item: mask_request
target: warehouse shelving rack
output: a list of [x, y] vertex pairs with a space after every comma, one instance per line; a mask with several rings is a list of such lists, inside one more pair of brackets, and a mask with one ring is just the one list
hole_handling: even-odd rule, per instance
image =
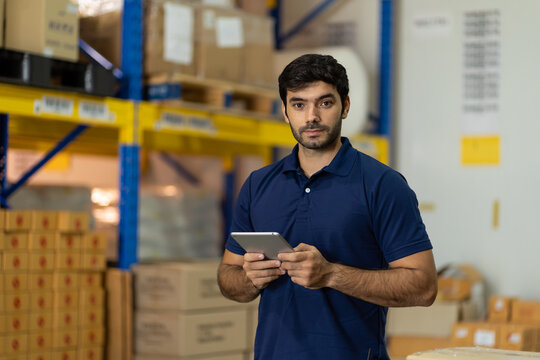
[[[142, 36], [143, 32], [143, 0], [124, 0], [122, 58], [122, 74], [120, 96], [125, 99], [95, 97], [66, 92], [0, 84], [0, 151], [1, 201], [3, 208], [8, 206], [7, 198], [55, 155], [69, 146], [68, 151], [98, 154], [118, 154], [120, 169], [120, 220], [118, 232], [118, 268], [127, 270], [137, 261], [140, 148], [183, 153], [214, 155], [223, 157], [228, 171], [226, 177], [225, 222], [229, 223], [234, 194], [233, 157], [240, 154], [260, 155], [267, 163], [273, 160], [276, 147], [294, 145], [294, 140], [286, 124], [268, 120], [262, 120], [226, 112], [213, 112], [175, 108], [143, 102]], [[381, 34], [381, 81], [379, 128], [379, 135], [390, 136], [391, 108], [391, 65], [392, 0], [381, 0], [382, 17]], [[43, 150], [45, 145], [55, 144], [45, 156], [15, 184], [7, 186], [6, 166], [8, 145]], [[293, 31], [298, 31], [334, 1], [327, 0], [320, 6]], [[271, 11], [279, 31], [279, 0]]]

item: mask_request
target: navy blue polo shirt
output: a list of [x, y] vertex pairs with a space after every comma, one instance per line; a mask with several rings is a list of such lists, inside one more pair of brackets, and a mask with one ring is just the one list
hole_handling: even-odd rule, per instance
[[[246, 231], [279, 232], [294, 247], [303, 242], [316, 247], [328, 261], [365, 269], [387, 269], [390, 262], [412, 254], [432, 248], [418, 209], [416, 196], [398, 172], [353, 148], [347, 138], [342, 138], [342, 146], [331, 163], [308, 179], [301, 170], [297, 158], [298, 144], [292, 153], [280, 161], [253, 172], [242, 186], [235, 208], [231, 231]], [[354, 298], [329, 288], [311, 290], [293, 283], [288, 275], [283, 275], [262, 291], [259, 308], [259, 319], [255, 344], [255, 358], [263, 360], [301, 359], [388, 359], [384, 341], [387, 308]], [[242, 255], [246, 252], [229, 236], [225, 247], [233, 253]]]

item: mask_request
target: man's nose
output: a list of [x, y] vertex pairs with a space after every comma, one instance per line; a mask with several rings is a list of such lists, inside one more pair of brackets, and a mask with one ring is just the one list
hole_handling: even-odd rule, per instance
[[315, 105], [309, 105], [306, 114], [306, 121], [309, 122], [316, 122], [320, 121], [320, 116], [318, 107]]

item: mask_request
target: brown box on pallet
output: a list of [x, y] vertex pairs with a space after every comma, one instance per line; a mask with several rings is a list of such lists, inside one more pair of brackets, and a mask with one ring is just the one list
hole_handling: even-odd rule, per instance
[[75, 310], [79, 308], [79, 295], [78, 291], [68, 290], [59, 290], [54, 292], [53, 307], [55, 309], [71, 309]]
[[6, 333], [15, 334], [20, 334], [28, 332], [29, 328], [29, 317], [27, 313], [7, 313], [4, 317], [4, 322], [3, 326]]
[[529, 351], [538, 351], [537, 345], [538, 336], [540, 329], [540, 325], [530, 325], [508, 324], [501, 325], [501, 333], [500, 338], [501, 340], [499, 348], [508, 350]]
[[57, 250], [62, 251], [66, 251], [79, 250], [82, 248], [83, 238], [82, 234], [68, 233], [57, 233], [55, 237], [55, 246]]
[[243, 13], [239, 10], [216, 7], [201, 6], [197, 13], [196, 29], [197, 57], [197, 74], [205, 78], [222, 80], [234, 82], [242, 82], [242, 64], [245, 42], [245, 37], [243, 23]]
[[104, 271], [106, 268], [106, 256], [104, 252], [84, 251], [81, 256], [81, 260], [80, 269], [87, 271]]
[[35, 252], [40, 251], [51, 251], [55, 249], [55, 242], [56, 232], [49, 232], [37, 231], [35, 232], [30, 232], [28, 235], [28, 246], [30, 250]]
[[29, 274], [22, 272], [1, 272], [0, 276], [3, 280], [4, 286], [5, 291], [11, 292], [24, 291], [29, 291]]
[[194, 5], [188, 1], [180, 1], [150, 0], [145, 3], [145, 28], [144, 71], [146, 75], [177, 73], [196, 75], [197, 54], [195, 50], [196, 12]]
[[10, 233], [0, 234], [0, 237], [3, 244], [3, 250], [22, 251], [27, 250], [29, 246], [29, 236], [28, 232], [14, 232]]
[[42, 351], [38, 351], [30, 352], [27, 359], [30, 360], [53, 360], [51, 350], [44, 350]]
[[104, 304], [104, 300], [105, 296], [104, 290], [97, 288], [91, 289], [82, 288], [79, 294], [80, 308], [83, 309], [91, 307], [98, 307], [102, 308]]
[[488, 317], [488, 321], [493, 322], [509, 322], [511, 318], [511, 311], [512, 303], [517, 299], [516, 297], [500, 296], [491, 296], [489, 300]]
[[132, 276], [130, 272], [124, 271], [117, 269], [108, 269], [106, 273], [106, 289], [108, 293], [107, 300], [107, 341], [106, 354], [108, 359], [127, 360], [132, 360], [133, 356], [133, 341], [133, 313]]
[[122, 43], [122, 11], [116, 10], [94, 16], [80, 18], [80, 37], [103, 56], [118, 68], [122, 67], [121, 61]]
[[[239, 350], [247, 350], [247, 336], [246, 332], [247, 322], [247, 309], [231, 309], [220, 311], [191, 312], [165, 311], [155, 312], [143, 310], [138, 310], [135, 315], [135, 352], [141, 353], [176, 356], [188, 356]], [[154, 331], [157, 327], [161, 331]]]
[[55, 257], [56, 264], [55, 265], [55, 269], [59, 271], [72, 271], [81, 269], [81, 256], [80, 252], [76, 251], [57, 251]]
[[104, 344], [104, 328], [100, 326], [100, 327], [79, 328], [79, 347], [88, 347], [99, 346]]
[[78, 342], [79, 330], [77, 329], [57, 329], [53, 331], [53, 349], [70, 349], [78, 346]]
[[31, 309], [29, 315], [29, 328], [30, 332], [38, 332], [48, 330], [53, 330], [53, 311], [50, 309], [38, 311], [35, 309]]
[[512, 303], [511, 310], [511, 322], [515, 323], [532, 324], [540, 324], [540, 301], [533, 301], [517, 300]]
[[44, 252], [46, 251], [42, 251], [38, 252], [29, 252], [29, 272], [51, 272], [55, 269], [55, 265], [56, 257], [53, 251]]
[[7, 334], [3, 336], [4, 350], [3, 354], [9, 359], [15, 356], [26, 356], [29, 348], [28, 339], [28, 333], [22, 334]]
[[60, 350], [54, 349], [52, 352], [52, 360], [78, 360], [78, 357], [77, 350], [71, 349], [64, 349]]
[[51, 291], [34, 291], [30, 293], [30, 305], [29, 309], [32, 311], [40, 311], [49, 310], [53, 309], [54, 303], [54, 293]]
[[53, 273], [53, 288], [57, 290], [68, 290], [77, 291], [80, 286], [80, 275], [76, 272], [62, 271]]
[[259, 16], [251, 14], [244, 14], [243, 19], [245, 39], [245, 45], [243, 53], [243, 70], [242, 81], [247, 84], [264, 87], [273, 88], [276, 86], [277, 80], [274, 70], [274, 53], [275, 49], [274, 32], [274, 22], [273, 18], [266, 16]]
[[89, 230], [90, 221], [90, 217], [89, 213], [85, 212], [62, 211], [58, 213], [58, 230], [62, 232], [72, 232], [79, 233], [84, 232]]
[[107, 234], [103, 232], [91, 231], [83, 235], [82, 242], [82, 248], [94, 251], [105, 252], [107, 248]]
[[30, 217], [31, 215], [30, 224], [30, 229], [33, 231], [55, 231], [58, 227], [58, 211], [32, 211]]
[[102, 346], [95, 346], [91, 347], [86, 347], [80, 348], [77, 350], [78, 354], [78, 360], [103, 360], [103, 354], [104, 350]]
[[40, 290], [38, 291], [48, 290], [53, 291], [53, 273], [29, 273], [29, 290], [33, 291]]
[[5, 48], [12, 50], [35, 53], [43, 56], [73, 61], [78, 61], [78, 6], [69, 0], [6, 0]]
[[33, 352], [37, 352], [51, 350], [53, 347], [53, 332], [49, 330], [47, 331], [30, 332], [28, 335], [29, 351]]
[[102, 288], [103, 286], [103, 276], [104, 276], [102, 272], [83, 272], [79, 274], [79, 281], [80, 287], [85, 288]]
[[29, 256], [28, 252], [22, 251], [2, 251], [2, 258], [3, 267], [4, 271], [8, 272], [13, 271], [24, 271], [24, 272], [28, 271], [29, 260]]
[[79, 324], [79, 314], [78, 309], [54, 309], [53, 314], [53, 329], [77, 329]]
[[406, 336], [390, 336], [388, 342], [388, 352], [391, 358], [397, 357], [398, 358], [404, 358], [409, 355], [420, 351], [433, 350], [431, 349], [447, 348], [451, 346], [451, 342], [450, 338], [428, 337]]
[[[102, 308], [98, 307], [94, 307], [90, 308], [84, 308], [79, 310], [79, 327], [93, 327], [100, 326], [104, 325], [104, 312]], [[110, 317], [113, 314], [109, 314]]]
[[455, 324], [452, 330], [452, 346], [479, 346], [493, 348], [499, 348], [501, 341], [501, 334], [502, 324], [483, 322], [472, 322], [468, 323], [459, 323]]
[[5, 231], [8, 232], [25, 231], [29, 230], [30, 224], [30, 211], [22, 210], [6, 210], [5, 213]]
[[30, 307], [30, 296], [29, 292], [3, 292], [4, 306], [4, 310], [6, 313], [13, 312], [27, 312]]

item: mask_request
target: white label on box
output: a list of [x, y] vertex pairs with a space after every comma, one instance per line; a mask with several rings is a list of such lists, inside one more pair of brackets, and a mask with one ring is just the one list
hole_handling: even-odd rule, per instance
[[193, 38], [194, 16], [193, 8], [170, 2], [164, 3], [164, 60], [180, 64], [190, 65], [193, 60]]
[[54, 53], [54, 50], [53, 49], [49, 47], [45, 47], [43, 53], [44, 56], [47, 57], [53, 57]]
[[211, 119], [210, 118], [194, 117], [190, 117], [189, 120], [189, 128], [195, 130], [207, 133], [213, 134], [217, 131]]
[[109, 108], [107, 104], [96, 102], [84, 101], [80, 101], [78, 108], [79, 117], [82, 118], [102, 121], [107, 122], [114, 122], [114, 114], [109, 113]]
[[78, 6], [77, 4], [69, 3], [66, 6], [66, 12], [72, 14], [78, 14]]
[[47, 96], [43, 96], [42, 100], [36, 100], [34, 103], [34, 113], [37, 114], [45, 113], [50, 114], [68, 116], [73, 116], [74, 110], [74, 100], [59, 97]]
[[205, 10], [203, 13], [203, 28], [209, 30], [214, 28], [215, 14], [216, 13], [212, 10]]
[[519, 344], [521, 341], [521, 334], [519, 333], [511, 333], [508, 337], [508, 342], [512, 344]]
[[166, 128], [183, 129], [186, 127], [187, 121], [184, 115], [166, 112], [162, 112], [161, 118], [158, 123], [157, 121], [155, 125], [156, 130], [166, 127]]
[[220, 7], [233, 8], [234, 6], [233, 2], [230, 0], [203, 0], [202, 3], [203, 5], [208, 6], [216, 6]]
[[465, 338], [468, 336], [468, 329], [466, 328], [459, 328], [456, 332], [455, 336], [460, 339]]
[[227, 48], [236, 48], [244, 46], [244, 37], [241, 18], [237, 17], [219, 17], [216, 21], [216, 39], [218, 47]]
[[482, 346], [493, 347], [495, 344], [495, 331], [485, 330], [477, 330], [474, 335], [474, 345], [477, 346]]
[[501, 299], [497, 299], [495, 302], [494, 306], [494, 310], [497, 312], [499, 312], [503, 310], [504, 306], [504, 301]]

